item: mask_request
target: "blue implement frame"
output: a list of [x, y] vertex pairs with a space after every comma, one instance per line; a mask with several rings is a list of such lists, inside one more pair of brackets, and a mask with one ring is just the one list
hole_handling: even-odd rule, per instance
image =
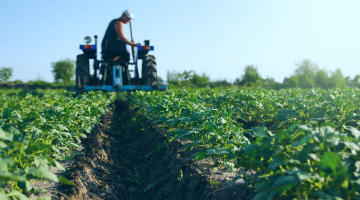
[[[128, 91], [126, 92], [137, 91], [154, 91], [156, 90], [152, 87], [148, 85], [127, 85], [123, 86], [120, 86], [119, 91], [119, 92], [123, 92]], [[106, 86], [85, 86], [84, 89], [81, 90], [82, 92], [95, 91], [114, 92], [117, 92], [116, 88], [115, 88], [112, 86], [104, 85]], [[160, 91], [167, 90], [169, 86], [165, 85], [159, 85], [157, 90]], [[77, 91], [76, 87], [72, 87], [70, 91], [76, 92]]]
[[[127, 92], [140, 90], [138, 91], [153, 91], [157, 90], [159, 91], [163, 91], [168, 89], [168, 85], [159, 85], [157, 89], [155, 89], [151, 86], [147, 85], [123, 85], [122, 82], [122, 67], [119, 65], [115, 66], [113, 66], [113, 84], [111, 85], [88, 86], [84, 86], [81, 88], [81, 92], [95, 91], [114, 92], [123, 92], [127, 91]], [[80, 90], [75, 86], [74, 86], [72, 87], [71, 87], [70, 91], [77, 92]], [[117, 74], [117, 70], [118, 72], [118, 77]]]
[[[70, 87], [70, 91], [81, 93], [80, 92], [96, 91], [113, 92], [138, 91], [136, 90], [145, 91], [156, 91], [154, 90], [162, 91], [168, 89], [168, 85], [158, 85], [157, 88], [147, 85], [123, 85], [122, 74], [122, 66], [118, 65], [112, 66], [113, 74], [113, 81], [112, 85], [82, 86], [81, 85]], [[95, 36], [95, 45], [85, 45], [80, 45], [80, 49], [89, 53], [95, 56], [94, 63], [94, 79], [98, 81], [99, 79], [97, 75], [98, 70], [97, 49], [97, 36]], [[137, 62], [138, 58], [138, 51], [149, 51], [154, 50], [154, 46], [141, 46], [139, 45], [134, 53], [136, 58], [133, 64], [135, 64], [135, 75], [134, 79], [137, 80], [139, 79], [139, 75]]]

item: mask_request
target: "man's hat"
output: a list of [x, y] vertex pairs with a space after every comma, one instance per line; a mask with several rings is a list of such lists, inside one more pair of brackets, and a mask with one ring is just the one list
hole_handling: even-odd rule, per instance
[[126, 10], [122, 13], [126, 15], [127, 15], [128, 18], [134, 20], [134, 16], [132, 12], [132, 10]]

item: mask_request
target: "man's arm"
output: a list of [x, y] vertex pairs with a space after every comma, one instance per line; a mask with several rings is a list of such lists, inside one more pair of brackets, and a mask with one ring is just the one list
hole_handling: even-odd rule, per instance
[[119, 39], [123, 40], [126, 44], [136, 47], [137, 46], [142, 44], [138, 43], [137, 44], [130, 41], [125, 38], [124, 31], [123, 23], [120, 21], [116, 21], [114, 24], [114, 28], [119, 38]]

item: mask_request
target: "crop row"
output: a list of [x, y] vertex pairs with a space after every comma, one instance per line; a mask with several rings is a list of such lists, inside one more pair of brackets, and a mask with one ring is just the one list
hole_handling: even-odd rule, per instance
[[[76, 153], [76, 150], [81, 148], [80, 143], [80, 138], [86, 138], [86, 134], [89, 133], [94, 125], [99, 122], [99, 117], [106, 113], [106, 106], [111, 102], [99, 93], [92, 92], [73, 98], [71, 93], [61, 90], [36, 91], [6, 90], [0, 91], [0, 199], [26, 199], [29, 194], [45, 190], [43, 189], [38, 191], [31, 187], [30, 180], [40, 180], [44, 179], [56, 181], [66, 184], [74, 184], [63, 177], [58, 177], [49, 171], [50, 166], [54, 166], [61, 170], [65, 170], [58, 161], [68, 159]], [[49, 199], [49, 197], [44, 196], [39, 199]]]
[[296, 89], [275, 91], [259, 89], [255, 90], [230, 90], [192, 89], [190, 90], [171, 90], [164, 92], [136, 92], [131, 95], [132, 103], [140, 108], [152, 122], [169, 130], [168, 139], [170, 143], [173, 139], [189, 138], [192, 142], [184, 148], [189, 150], [200, 146], [202, 150], [195, 155], [195, 159], [199, 160], [209, 158], [216, 164], [234, 170], [241, 167], [256, 170], [256, 176], [247, 178], [246, 174], [236, 178], [243, 178], [248, 184], [249, 189], [257, 191], [256, 199], [360, 199], [360, 156], [359, 152], [360, 133], [359, 129], [360, 115], [360, 91], [355, 89], [335, 90], [308, 90]]

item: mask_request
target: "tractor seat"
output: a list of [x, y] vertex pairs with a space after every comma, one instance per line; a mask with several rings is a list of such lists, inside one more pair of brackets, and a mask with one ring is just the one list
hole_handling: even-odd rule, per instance
[[130, 59], [130, 57], [127, 51], [125, 42], [121, 40], [108, 40], [106, 43], [105, 49], [103, 49], [104, 51], [104, 57], [109, 58], [107, 59], [112, 59], [118, 56], [123, 57], [121, 58], [126, 58]]

